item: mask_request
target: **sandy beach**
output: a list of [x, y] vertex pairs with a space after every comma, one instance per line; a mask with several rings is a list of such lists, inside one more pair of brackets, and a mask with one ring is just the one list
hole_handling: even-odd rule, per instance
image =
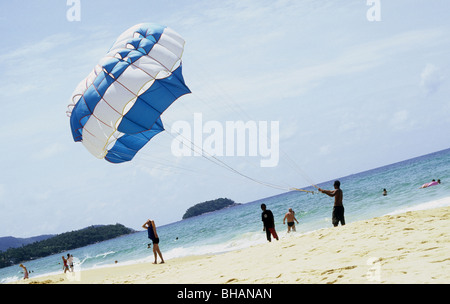
[[[82, 271], [72, 275], [63, 274], [22, 280], [16, 284], [148, 284], [195, 284], [199, 283], [218, 284], [240, 283], [249, 284], [257, 284], [342, 283], [360, 283], [364, 284], [391, 283], [397, 284], [410, 283], [450, 283], [450, 207], [438, 208], [386, 216], [350, 223], [345, 226], [322, 229], [309, 234], [291, 233], [276, 241], [218, 255], [189, 257], [172, 259], [163, 264], [144, 263], [132, 265], [116, 265], [112, 267]], [[263, 231], [260, 238], [265, 238]]]

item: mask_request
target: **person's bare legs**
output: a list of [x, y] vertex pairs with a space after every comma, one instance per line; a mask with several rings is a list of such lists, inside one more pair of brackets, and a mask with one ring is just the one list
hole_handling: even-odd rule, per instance
[[154, 244], [153, 249], [155, 259], [154, 264], [157, 264], [157, 255], [159, 255], [161, 260], [161, 263], [164, 263], [164, 259], [163, 258], [158, 244]]

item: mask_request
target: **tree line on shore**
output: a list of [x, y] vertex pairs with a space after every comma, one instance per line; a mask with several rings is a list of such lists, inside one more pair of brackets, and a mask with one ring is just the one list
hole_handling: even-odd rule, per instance
[[0, 252], [0, 268], [11, 266], [19, 263], [36, 259], [93, 244], [135, 232], [134, 230], [117, 223], [114, 225], [104, 225], [92, 226], [79, 230], [59, 234], [50, 238], [20, 247], [16, 248], [11, 248], [3, 252]]

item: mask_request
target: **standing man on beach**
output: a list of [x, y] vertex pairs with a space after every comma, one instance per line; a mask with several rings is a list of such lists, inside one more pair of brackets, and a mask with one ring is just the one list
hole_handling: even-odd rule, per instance
[[324, 190], [320, 188], [318, 188], [319, 192], [325, 193], [326, 194], [331, 197], [335, 198], [333, 210], [332, 215], [332, 223], [334, 227], [335, 227], [339, 226], [338, 225], [340, 221], [341, 225], [345, 225], [344, 211], [343, 200], [343, 193], [341, 189], [340, 188], [340, 182], [341, 181], [337, 180], [334, 182], [334, 186], [335, 190]]
[[286, 213], [284, 218], [283, 220], [283, 224], [285, 224], [287, 219], [288, 228], [288, 232], [287, 230], [288, 234], [292, 228], [293, 231], [296, 231], [295, 226], [295, 224], [294, 219], [297, 223], [297, 224], [299, 223], [297, 219], [295, 217], [295, 212], [291, 209], [293, 208], [289, 208], [288, 212]]
[[263, 211], [262, 213], [263, 229], [266, 233], [267, 239], [270, 243], [271, 241], [271, 234], [276, 240], [280, 240], [279, 239], [275, 230], [275, 226], [273, 212], [272, 214], [271, 210], [266, 209], [266, 205], [265, 204], [261, 204], [261, 208]]
[[[159, 238], [156, 230], [156, 226], [153, 220], [148, 219], [147, 221], [142, 227], [148, 231], [148, 238], [152, 240], [154, 257], [155, 259], [153, 264], [157, 264], [157, 255], [159, 255], [161, 260], [161, 264], [165, 262], [162, 256], [161, 252], [159, 248]], [[150, 243], [149, 246], [150, 248]]]

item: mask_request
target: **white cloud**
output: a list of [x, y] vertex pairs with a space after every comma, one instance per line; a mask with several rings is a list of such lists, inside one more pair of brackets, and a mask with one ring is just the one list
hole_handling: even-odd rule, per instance
[[59, 143], [53, 143], [34, 153], [33, 155], [34, 159], [39, 160], [49, 159], [58, 155], [65, 151], [65, 146]]
[[[255, 74], [250, 78], [245, 74], [236, 74], [223, 80], [220, 85], [233, 93], [243, 96], [242, 101], [260, 104], [265, 101], [271, 103], [281, 97], [288, 98], [301, 96], [310, 91], [319, 88], [328, 78], [369, 73], [374, 69], [389, 63], [395, 62], [396, 56], [403, 56], [413, 49], [419, 49], [424, 45], [443, 35], [440, 30], [422, 30], [420, 31], [411, 31], [364, 43], [349, 45], [332, 55], [325, 61], [307, 66], [298, 65], [294, 62], [289, 66], [276, 66], [264, 63], [266, 67], [266, 73]], [[439, 79], [433, 70], [426, 72], [427, 86], [435, 89]], [[301, 55], [301, 49], [297, 52]]]
[[394, 113], [390, 121], [390, 126], [395, 129], [400, 130], [402, 130], [410, 128], [414, 126], [414, 122], [410, 117], [410, 113], [406, 110], [401, 110]]
[[5, 196], [6, 192], [6, 186], [4, 184], [0, 184], [0, 201], [2, 201], [4, 196]]
[[329, 155], [331, 152], [331, 146], [329, 145], [323, 145], [325, 146], [321, 146], [319, 150], [319, 155], [324, 156]]
[[438, 90], [442, 83], [444, 79], [444, 78], [440, 69], [434, 65], [432, 64], [427, 64], [424, 68], [421, 74], [421, 80], [420, 85], [427, 95], [430, 95], [434, 93]]

